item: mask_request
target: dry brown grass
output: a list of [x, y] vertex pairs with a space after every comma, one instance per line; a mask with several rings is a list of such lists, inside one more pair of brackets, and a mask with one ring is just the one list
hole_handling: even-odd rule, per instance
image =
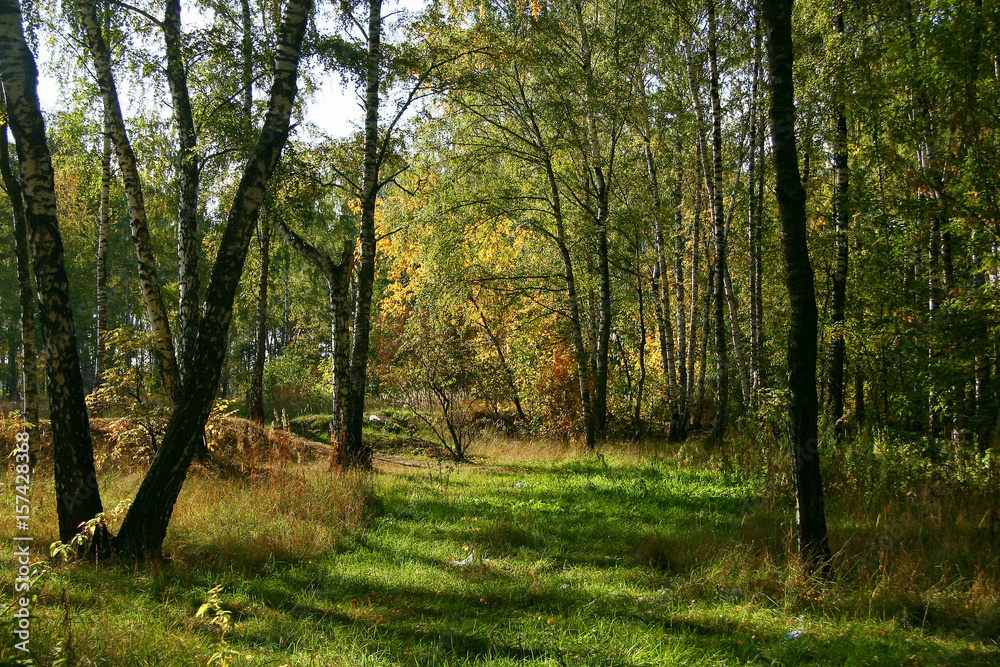
[[539, 460], [556, 461], [563, 461], [576, 458], [580, 451], [580, 444], [557, 439], [509, 437], [486, 429], [474, 442], [470, 450], [470, 457], [476, 461], [484, 458], [497, 463], [520, 463]]
[[[361, 528], [365, 511], [375, 502], [368, 475], [329, 472], [326, 447], [280, 431], [261, 428], [246, 420], [226, 418], [208, 432], [214, 461], [192, 466], [173, 513], [164, 550], [179, 562], [207, 562], [226, 566], [251, 566], [269, 560], [307, 559], [328, 550]], [[110, 529], [116, 533], [126, 507], [137, 490], [150, 459], [140, 451], [125, 448], [115, 438], [114, 419], [93, 419], [91, 423], [98, 468], [98, 481]], [[42, 442], [41, 455], [32, 480], [32, 529], [36, 544], [47, 545], [58, 539], [51, 464], [49, 425], [44, 421], [31, 438]], [[0, 443], [10, 451], [21, 423], [0, 418]]]
[[[280, 464], [271, 469], [271, 474], [248, 479], [221, 476], [201, 468], [194, 468], [188, 476], [173, 512], [164, 550], [178, 564], [188, 563], [226, 568], [252, 568], [272, 559], [287, 561], [311, 558], [335, 548], [362, 528], [365, 514], [376, 503], [369, 476], [361, 474], [335, 474], [329, 472], [325, 460], [308, 464]], [[109, 526], [114, 534], [124, 516], [125, 505], [134, 495], [142, 479], [141, 472], [109, 469], [99, 474], [100, 488]], [[39, 548], [58, 540], [52, 476], [46, 475], [35, 478], [32, 485], [32, 534]]]
[[312, 558], [337, 547], [339, 543], [361, 529], [366, 511], [373, 505], [374, 497], [369, 476], [362, 474], [337, 474], [329, 472], [326, 461], [303, 465], [283, 465], [272, 468], [269, 475], [249, 483], [239, 480], [225, 479], [209, 474], [196, 474], [187, 482], [178, 502], [165, 546], [178, 561], [207, 562], [224, 567], [254, 567], [270, 559], [285, 561]]
[[[245, 419], [228, 417], [211, 421], [206, 430], [208, 446], [213, 455], [209, 467], [235, 474], [253, 476], [281, 462], [306, 463], [329, 458], [330, 448], [326, 445], [310, 441], [283, 430], [263, 427]], [[149, 442], [128, 418], [90, 418], [90, 424], [97, 471], [116, 470], [123, 472], [146, 469], [154, 454]], [[46, 474], [51, 471], [52, 459], [50, 422], [42, 420], [30, 437], [39, 454], [37, 465], [39, 473]], [[14, 435], [21, 430], [21, 421], [0, 413], [0, 446], [9, 452], [14, 448]]]
[[[484, 459], [499, 463], [523, 463], [527, 461], [539, 461], [562, 462], [595, 455], [588, 451], [582, 441], [536, 436], [525, 437], [519, 436], [509, 436], [490, 430], [484, 430], [474, 442], [470, 450], [473, 460]], [[614, 455], [617, 459], [632, 462], [669, 452], [676, 454], [677, 447], [670, 443], [655, 439], [643, 439], [637, 442], [628, 442], [616, 441], [603, 444], [597, 448], [598, 452]], [[692, 452], [701, 449], [696, 445], [691, 445]]]

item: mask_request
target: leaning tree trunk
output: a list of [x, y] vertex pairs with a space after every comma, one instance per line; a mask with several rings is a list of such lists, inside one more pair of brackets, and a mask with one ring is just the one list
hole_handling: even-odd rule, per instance
[[790, 303], [790, 322], [788, 345], [790, 439], [797, 511], [796, 520], [799, 555], [813, 567], [825, 566], [830, 558], [825, 517], [822, 479], [820, 470], [817, 421], [818, 405], [816, 385], [817, 335], [817, 308], [815, 298], [813, 272], [809, 259], [806, 231], [806, 196], [799, 173], [796, 149], [792, 33], [792, 0], [763, 0], [762, 7], [767, 33], [766, 43], [770, 84], [770, 115], [776, 185], [787, 286]]
[[[8, 120], [16, 143], [22, 180], [26, 222], [30, 233], [42, 335], [45, 348], [52, 436], [56, 503], [60, 540], [67, 543], [77, 534], [80, 524], [97, 516], [103, 509], [97, 484], [87, 412], [62, 242], [58, 226], [54, 173], [37, 95], [37, 72], [33, 57], [24, 39], [18, 0], [0, 0], [0, 73], [5, 91]], [[103, 540], [99, 539], [95, 545], [100, 550]]]
[[[19, 292], [20, 316], [20, 333], [22, 353], [23, 413], [24, 421], [34, 426], [38, 424], [38, 404], [37, 365], [35, 349], [35, 293], [31, 284], [30, 251], [23, 195], [21, 185], [12, 173], [7, 136], [7, 125], [3, 122], [0, 140], [0, 170], [11, 204], [14, 227], [16, 263]], [[38, 438], [34, 439], [32, 450], [34, 454]]]
[[268, 111], [253, 152], [246, 165], [232, 204], [205, 296], [205, 305], [199, 327], [194, 365], [199, 371], [185, 383], [182, 397], [169, 422], [160, 446], [113, 543], [114, 550], [123, 556], [139, 559], [159, 556], [172, 512], [190, 464], [198, 448], [220, 380], [235, 295], [266, 189], [288, 135], [302, 42], [312, 5], [310, 0], [288, 0], [278, 37]]
[[[845, 381], [844, 375], [845, 355], [845, 342], [842, 328], [845, 317], [846, 287], [848, 272], [848, 227], [850, 219], [849, 202], [848, 139], [848, 128], [843, 87], [843, 82], [839, 80], [833, 106], [835, 123], [834, 160], [836, 179], [835, 211], [836, 227], [835, 267], [832, 277], [830, 316], [832, 334], [829, 346], [827, 383], [829, 411], [837, 442], [842, 438], [843, 428]], [[835, 27], [840, 38], [844, 37], [844, 24], [843, 7], [839, 4], [835, 20]]]
[[254, 355], [247, 401], [248, 418], [258, 424], [263, 425], [265, 418], [263, 403], [263, 376], [266, 356], [267, 308], [270, 249], [270, 229], [266, 215], [258, 219], [258, 233], [260, 257], [255, 325]]
[[546, 154], [544, 162], [550, 193], [550, 202], [556, 227], [555, 239], [563, 265], [567, 296], [567, 304], [573, 340], [584, 426], [585, 444], [590, 451], [596, 449], [596, 432], [590, 390], [590, 366], [587, 352], [583, 337], [582, 322], [574, 270], [567, 240], [557, 179], [550, 158]]
[[110, 218], [110, 185], [112, 177], [111, 166], [111, 141], [108, 123], [105, 119], [102, 146], [102, 179], [100, 195], [100, 207], [98, 225], [98, 239], [96, 277], [96, 291], [97, 313], [96, 331], [97, 337], [94, 387], [97, 388], [102, 384], [107, 365], [107, 339], [108, 319], [107, 296], [107, 265]]
[[176, 361], [167, 310], [164, 303], [156, 271], [156, 263], [149, 232], [147, 214], [135, 155], [127, 134], [112, 73], [111, 63], [94, 0], [78, 0], [77, 3], [97, 74], [97, 79], [118, 158], [119, 166], [128, 204], [131, 230], [136, 249], [139, 281], [154, 338], [154, 348], [167, 394], [175, 404], [181, 395], [180, 377]]
[[181, 32], [181, 11], [180, 0], [167, 0], [164, 13], [163, 30], [166, 47], [166, 69], [175, 121], [179, 137], [177, 234], [178, 280], [179, 284], [177, 354], [180, 379], [184, 382], [192, 371], [190, 357], [196, 341], [200, 314], [199, 243], [197, 230], [200, 166], [196, 133], [188, 90], [186, 68], [183, 59], [183, 46]]
[[362, 439], [365, 397], [367, 386], [367, 369], [371, 327], [371, 304], [374, 287], [376, 252], [375, 214], [379, 187], [379, 136], [378, 132], [381, 47], [381, 0], [369, 0], [368, 52], [366, 58], [366, 80], [363, 176], [361, 199], [361, 222], [359, 232], [360, 249], [357, 276], [357, 296], [355, 305], [354, 328], [350, 375], [350, 398], [344, 451], [341, 455], [340, 465], [344, 467], [370, 469], [372, 452]]
[[[643, 130], [643, 139], [652, 208], [656, 261], [652, 279], [654, 309], [668, 403], [671, 414], [671, 436], [675, 437], [678, 431], [680, 393], [678, 389], [676, 357], [672, 324], [669, 284], [667, 277], [667, 263], [662, 218], [662, 206], [657, 167], [651, 146], [649, 126]], [[679, 310], [682, 305], [678, 302]]]

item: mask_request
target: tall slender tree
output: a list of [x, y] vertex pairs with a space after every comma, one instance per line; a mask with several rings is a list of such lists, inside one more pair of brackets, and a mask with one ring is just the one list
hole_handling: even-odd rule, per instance
[[[0, 76], [5, 90], [8, 121], [17, 146], [26, 220], [30, 236], [42, 336], [46, 354], [46, 370], [52, 434], [56, 500], [60, 540], [68, 543], [77, 533], [81, 524], [104, 511], [97, 485], [88, 415], [84, 399], [84, 388], [64, 258], [64, 248], [58, 225], [54, 173], [37, 93], [37, 70], [23, 33], [21, 10], [17, 0], [0, 0]], [[102, 548], [104, 535], [100, 532], [94, 546]]]
[[708, 0], [708, 51], [710, 75], [710, 95], [712, 114], [712, 180], [710, 188], [714, 241], [716, 281], [714, 286], [713, 307], [717, 379], [716, 384], [716, 405], [711, 437], [711, 441], [717, 445], [722, 444], [728, 427], [729, 381], [729, 366], [725, 326], [725, 284], [728, 276], [727, 261], [728, 250], [723, 205], [723, 186], [724, 182], [722, 152], [722, 113], [719, 86], [719, 71], [717, 49], [716, 5], [714, 0]]
[[111, 61], [98, 13], [95, 0], [78, 0], [77, 4], [96, 71], [105, 111], [117, 155], [120, 172], [127, 198], [130, 223], [137, 256], [140, 285], [153, 335], [154, 348], [167, 395], [175, 403], [179, 400], [181, 392], [181, 379], [177, 363], [168, 312], [163, 298], [150, 236], [148, 218], [142, 186], [135, 154], [128, 136], [112, 71]]
[[[178, 133], [178, 161], [177, 248], [178, 270], [178, 325], [176, 353], [180, 379], [184, 380], [191, 372], [191, 355], [196, 341], [200, 306], [200, 280], [198, 270], [200, 250], [197, 227], [200, 174], [201, 168], [197, 137], [187, 83], [187, 71], [183, 56], [183, 45], [181, 31], [181, 0], [166, 0], [162, 27], [166, 49], [166, 71], [173, 109], [174, 122]], [[245, 52], [242, 59], [249, 58]]]
[[332, 403], [331, 442], [333, 446], [333, 465], [346, 468], [356, 466], [360, 461], [350, 456], [349, 446], [346, 439], [347, 417], [349, 411], [350, 389], [349, 377], [350, 367], [350, 282], [353, 269], [355, 239], [351, 237], [343, 240], [335, 260], [324, 248], [311, 245], [291, 229], [279, 218], [277, 222], [278, 230], [288, 245], [319, 270], [325, 281], [328, 309], [331, 322], [332, 377]]
[[96, 275], [96, 300], [97, 304], [95, 377], [94, 384], [95, 389], [101, 385], [107, 365], [107, 341], [108, 319], [107, 294], [108, 254], [110, 223], [110, 187], [112, 178], [111, 163], [111, 139], [108, 124], [105, 120], [102, 141], [102, 175], [97, 236], [98, 240]]
[[368, 46], [365, 62], [365, 96], [364, 101], [365, 117], [363, 147], [363, 171], [360, 197], [361, 219], [359, 231], [359, 255], [356, 280], [357, 286], [349, 383], [349, 398], [344, 450], [341, 455], [342, 465], [350, 467], [371, 468], [371, 451], [363, 441], [362, 431], [368, 374], [368, 356], [371, 332], [371, 318], [377, 247], [375, 216], [380, 186], [380, 168], [389, 143], [380, 144], [379, 120], [382, 49], [381, 43], [382, 27], [381, 0], [368, 0], [369, 8], [367, 36]]
[[[846, 290], [848, 274], [848, 230], [850, 218], [848, 155], [848, 122], [846, 108], [844, 74], [839, 72], [834, 89], [833, 111], [834, 115], [834, 165], [836, 184], [836, 195], [834, 201], [836, 225], [835, 263], [831, 284], [830, 317], [832, 332], [829, 346], [827, 382], [829, 414], [838, 442], [843, 434], [844, 399], [845, 389], [844, 371], [845, 361], [845, 342], [842, 327], [845, 319]], [[834, 25], [838, 38], [842, 43], [845, 31], [843, 0], [837, 3]]]
[[35, 349], [35, 291], [31, 283], [30, 252], [22, 189], [20, 183], [11, 170], [7, 133], [7, 123], [3, 122], [0, 140], [0, 173], [11, 204], [14, 233], [20, 309], [20, 338], [22, 354], [22, 412], [24, 420], [31, 425], [37, 425], [39, 417], [37, 377], [37, 363]]
[[806, 233], [806, 195], [799, 172], [796, 143], [793, 68], [792, 15], [793, 0], [762, 0], [762, 11], [766, 29], [766, 45], [770, 86], [770, 118], [773, 156], [786, 279], [791, 311], [788, 336], [787, 355], [789, 374], [789, 435], [796, 500], [796, 522], [799, 556], [814, 567], [826, 566], [830, 557], [825, 516], [818, 433], [818, 404], [816, 378], [818, 312], [815, 299], [813, 270], [810, 262]]
[[268, 281], [270, 255], [270, 227], [266, 212], [259, 217], [257, 234], [258, 238], [259, 258], [258, 290], [257, 294], [253, 359], [247, 399], [248, 419], [262, 425], [265, 419], [263, 400], [263, 376], [266, 359]]

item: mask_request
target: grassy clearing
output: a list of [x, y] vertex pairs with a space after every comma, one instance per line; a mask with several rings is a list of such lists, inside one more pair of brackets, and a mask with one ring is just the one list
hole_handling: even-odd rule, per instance
[[[477, 452], [482, 465], [456, 467], [428, 460], [398, 460], [370, 478], [331, 477], [322, 462], [276, 466], [251, 483], [196, 473], [185, 486], [166, 544], [172, 562], [135, 569], [120, 565], [52, 564], [38, 551], [54, 538], [51, 481], [36, 479], [33, 494], [38, 599], [33, 604], [32, 645], [37, 664], [48, 665], [65, 656], [70, 664], [117, 665], [389, 665], [986, 665], [999, 664], [995, 562], [981, 554], [957, 554], [934, 568], [915, 544], [934, 541], [914, 524], [876, 534], [864, 516], [848, 514], [841, 494], [832, 498], [831, 529], [839, 557], [835, 582], [811, 581], [790, 560], [790, 514], [779, 477], [768, 488], [726, 472], [727, 462], [709, 460], [694, 446], [623, 447], [603, 463], [558, 443], [483, 439]], [[132, 495], [140, 476], [109, 471], [101, 481], [108, 508]], [[6, 582], [12, 577], [12, 549], [6, 539], [0, 548], [0, 571]], [[1, 506], [12, 507], [8, 486]]]

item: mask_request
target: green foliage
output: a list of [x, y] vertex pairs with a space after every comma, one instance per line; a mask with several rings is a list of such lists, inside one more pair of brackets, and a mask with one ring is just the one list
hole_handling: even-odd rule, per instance
[[280, 356], [272, 356], [267, 359], [264, 372], [265, 404], [278, 411], [285, 409], [299, 414], [310, 411], [318, 411], [330, 405], [332, 386], [332, 369], [330, 360], [322, 358], [316, 349], [307, 347], [303, 342], [286, 347]]
[[108, 331], [107, 342], [108, 364], [101, 384], [87, 398], [88, 407], [96, 414], [114, 418], [109, 432], [116, 443], [109, 455], [114, 459], [133, 461], [150, 460], [157, 446], [173, 408], [164, 394], [151, 352], [153, 343], [151, 333], [126, 327]]
[[465, 461], [476, 434], [475, 414], [476, 406], [490, 399], [490, 382], [496, 374], [496, 368], [478, 354], [480, 334], [467, 320], [465, 304], [457, 304], [445, 294], [433, 295], [429, 289], [417, 296], [406, 320], [404, 340], [391, 361], [393, 372], [387, 382], [395, 399], [408, 407], [421, 420], [456, 461]]

